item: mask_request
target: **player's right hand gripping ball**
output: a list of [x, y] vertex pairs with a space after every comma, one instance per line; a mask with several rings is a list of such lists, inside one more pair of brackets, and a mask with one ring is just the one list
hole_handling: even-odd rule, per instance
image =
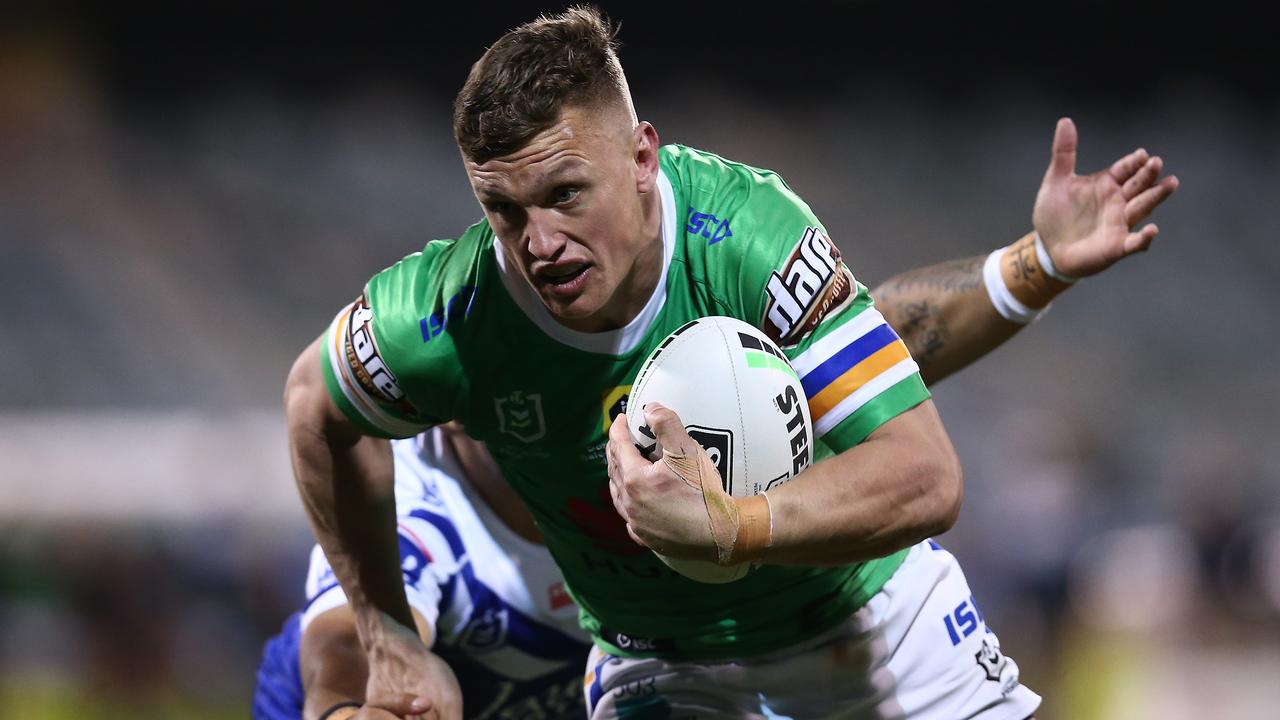
[[[656, 462], [663, 453], [653, 432], [645, 425], [643, 407], [656, 401], [677, 413], [691, 437], [705, 448], [728, 495], [740, 498], [756, 495], [786, 482], [812, 464], [813, 432], [809, 408], [800, 380], [783, 353], [759, 329], [734, 318], [714, 316], [698, 319], [676, 330], [654, 350], [641, 369], [627, 403], [627, 421], [634, 442], [646, 458]], [[654, 553], [670, 567], [688, 578], [707, 583], [723, 583], [741, 579], [751, 570], [751, 563], [723, 566], [711, 562], [672, 558]]]

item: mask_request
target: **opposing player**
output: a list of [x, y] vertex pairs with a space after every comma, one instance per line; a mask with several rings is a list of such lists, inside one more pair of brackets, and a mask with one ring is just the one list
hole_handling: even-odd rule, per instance
[[[794, 716], [1027, 717], [1039, 703], [983, 624], [954, 558], [922, 541], [953, 523], [961, 495], [959, 466], [912, 358], [843, 261], [825, 228], [776, 175], [680, 146], [659, 147], [655, 128], [636, 119], [608, 29], [592, 11], [573, 10], [508, 32], [477, 62], [456, 104], [455, 133], [485, 218], [455, 241], [439, 241], [376, 276], [296, 363], [285, 395], [294, 468], [317, 535], [348, 596], [369, 661], [368, 707], [457, 718], [459, 698], [450, 672], [416, 635], [396, 562], [390, 460], [362, 435], [410, 436], [431, 425], [459, 419], [488, 449], [535, 517], [596, 644], [587, 677], [589, 713], [600, 718], [647, 713], [676, 716], [757, 716], [766, 710]], [[714, 313], [758, 324], [784, 347], [802, 378], [815, 422], [815, 464], [769, 495], [712, 507], [697, 488], [698, 476], [641, 460], [612, 416], [650, 348], [683, 322]], [[995, 302], [986, 336], [996, 342], [1029, 318], [1074, 277], [1092, 273], [1152, 242], [1155, 226], [1130, 231], [1176, 188], [1176, 179], [1159, 180], [1160, 163], [1137, 152], [1094, 176], [1074, 175], [1075, 127], [1062, 120], [1032, 219], [1037, 232], [988, 258], [982, 285]], [[742, 581], [723, 586], [698, 585], [672, 574], [645, 547], [674, 556], [765, 565]], [[695, 459], [699, 451], [669, 411], [654, 407], [648, 419], [666, 446]]]
[[[577, 611], [526, 510], [494, 470], [481, 449], [454, 428], [436, 428], [417, 437], [393, 442], [400, 569], [420, 638], [457, 676], [469, 718], [536, 717], [574, 719], [584, 716], [581, 671], [590, 641], [578, 626]], [[307, 606], [286, 621], [283, 632], [267, 643], [254, 697], [255, 720], [334, 720], [355, 715], [364, 696], [368, 672], [347, 600], [320, 548], [314, 548], [306, 586]]]

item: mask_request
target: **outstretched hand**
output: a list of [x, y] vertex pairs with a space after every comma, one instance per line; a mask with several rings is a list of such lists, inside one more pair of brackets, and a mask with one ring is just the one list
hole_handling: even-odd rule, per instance
[[1058, 272], [1071, 277], [1083, 277], [1101, 272], [1123, 258], [1147, 250], [1159, 231], [1154, 223], [1133, 229], [1178, 188], [1177, 176], [1160, 177], [1164, 161], [1140, 148], [1114, 162], [1109, 169], [1088, 175], [1075, 175], [1077, 133], [1074, 123], [1067, 117], [1058, 121], [1053, 142], [1052, 157], [1037, 196], [1033, 212], [1033, 222]]

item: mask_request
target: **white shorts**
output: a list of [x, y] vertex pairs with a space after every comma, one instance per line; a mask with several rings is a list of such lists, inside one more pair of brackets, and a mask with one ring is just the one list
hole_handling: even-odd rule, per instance
[[996, 635], [984, 623], [956, 558], [930, 540], [913, 547], [904, 562], [879, 593], [843, 623], [818, 638], [778, 652], [730, 663], [708, 664], [614, 657], [593, 646], [584, 681], [590, 720], [681, 718], [829, 718], [879, 720], [907, 718], [914, 720], [1023, 720], [1032, 716], [1042, 699], [1019, 682], [1017, 663], [1002, 654]]

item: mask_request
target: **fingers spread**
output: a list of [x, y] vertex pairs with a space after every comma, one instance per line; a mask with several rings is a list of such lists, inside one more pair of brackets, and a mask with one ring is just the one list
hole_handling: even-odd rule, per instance
[[1145, 190], [1128, 201], [1125, 207], [1125, 222], [1131, 227], [1137, 224], [1147, 217], [1151, 212], [1177, 189], [1179, 182], [1177, 176], [1168, 176], [1155, 185]]
[[1108, 172], [1118, 184], [1123, 184], [1136, 172], [1145, 165], [1149, 158], [1146, 149], [1140, 148], [1114, 162]]
[[1123, 248], [1126, 255], [1146, 251], [1158, 233], [1158, 227], [1154, 224], [1148, 224], [1137, 231], [1129, 234], [1126, 238], [1123, 244]]
[[1074, 172], [1076, 162], [1077, 132], [1074, 123], [1070, 118], [1061, 118], [1057, 124], [1053, 141], [1051, 162], [1047, 174], [1056, 177], [1068, 177]]
[[1127, 200], [1132, 198], [1151, 187], [1158, 177], [1164, 161], [1158, 156], [1153, 156], [1144, 165], [1122, 185], [1122, 195]]

